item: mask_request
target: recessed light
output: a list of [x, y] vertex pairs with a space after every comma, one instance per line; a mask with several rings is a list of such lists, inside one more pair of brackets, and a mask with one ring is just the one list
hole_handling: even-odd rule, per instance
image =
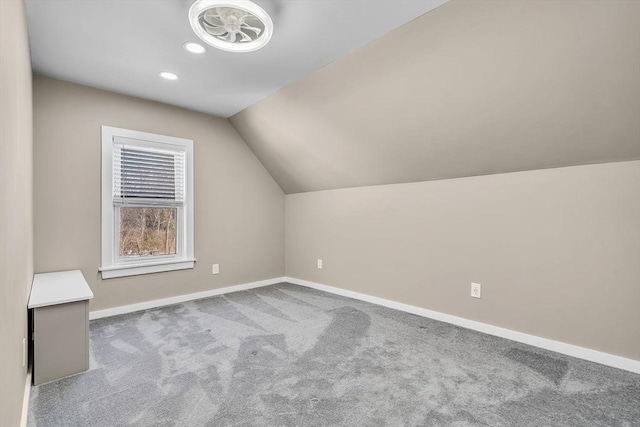
[[162, 72], [158, 74], [163, 78], [169, 80], [178, 80], [179, 78], [180, 77], [176, 74], [171, 72]]
[[196, 43], [188, 42], [183, 45], [184, 49], [191, 53], [197, 54], [201, 54], [205, 53], [206, 49], [201, 45]]

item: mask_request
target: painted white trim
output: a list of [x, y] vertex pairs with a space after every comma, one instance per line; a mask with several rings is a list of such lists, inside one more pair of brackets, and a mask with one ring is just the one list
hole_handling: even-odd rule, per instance
[[228, 293], [246, 290], [270, 285], [280, 283], [285, 281], [285, 277], [276, 278], [253, 282], [205, 291], [196, 293], [186, 294], [168, 298], [149, 301], [123, 306], [100, 310], [90, 312], [89, 316], [90, 320], [98, 319], [108, 317], [170, 305], [209, 297]]
[[291, 277], [285, 277], [284, 281], [290, 283], [303, 286], [379, 305], [463, 327], [469, 329], [537, 347], [574, 357], [628, 371], [640, 374], [640, 361], [626, 358], [574, 345], [548, 339], [487, 324], [447, 314], [360, 293]]
[[23, 399], [22, 410], [21, 414], [20, 427], [26, 427], [28, 419], [28, 411], [30, 398], [31, 384], [31, 380], [32, 376], [31, 369], [29, 368], [26, 375], [25, 384], [25, 389]]
[[186, 269], [194, 269], [195, 259], [173, 259], [169, 261], [156, 262], [138, 265], [121, 265], [103, 268], [98, 269], [101, 273], [102, 279], [106, 279], [137, 275]]

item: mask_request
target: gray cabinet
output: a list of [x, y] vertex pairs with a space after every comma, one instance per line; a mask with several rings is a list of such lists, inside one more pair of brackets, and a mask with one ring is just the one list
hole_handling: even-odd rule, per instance
[[33, 365], [33, 378], [36, 385], [85, 371], [89, 368], [89, 340], [88, 336], [89, 314], [89, 301], [93, 295], [80, 270], [40, 274], [35, 275], [28, 307], [32, 311]]

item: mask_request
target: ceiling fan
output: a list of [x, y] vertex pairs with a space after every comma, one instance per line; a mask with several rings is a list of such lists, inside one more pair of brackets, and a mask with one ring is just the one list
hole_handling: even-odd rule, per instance
[[221, 50], [236, 52], [250, 52], [261, 48], [269, 42], [273, 32], [273, 23], [266, 11], [252, 1], [246, 0], [196, 0], [189, 9], [189, 18], [192, 28], [198, 37], [206, 43]]

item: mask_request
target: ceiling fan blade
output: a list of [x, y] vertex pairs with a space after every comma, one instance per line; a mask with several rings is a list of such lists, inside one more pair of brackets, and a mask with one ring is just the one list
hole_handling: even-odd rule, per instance
[[224, 35], [223, 39], [230, 42], [235, 42], [236, 40], [236, 33], [232, 33], [230, 31], [225, 37]]
[[204, 22], [214, 26], [223, 26], [224, 24], [223, 22], [217, 13], [212, 10], [208, 10], [204, 13], [203, 18]]
[[250, 26], [245, 23], [241, 26], [242, 30], [248, 30], [252, 31], [256, 33], [256, 35], [261, 35], [259, 34], [263, 31], [259, 28]]
[[208, 23], [203, 22], [203, 25], [205, 29], [209, 34], [217, 36], [220, 36], [226, 33], [227, 33], [227, 31], [224, 27], [218, 26], [213, 26], [206, 24]]
[[249, 24], [252, 25], [260, 24], [262, 22], [255, 16], [250, 14], [245, 16], [244, 22]]
[[252, 38], [243, 32], [241, 31], [242, 32], [237, 33], [241, 35], [241, 41], [244, 42], [248, 42], [252, 41]]
[[248, 14], [246, 14], [239, 17], [238, 18], [238, 24], [241, 25], [245, 23], [245, 20], [252, 17], [252, 15]]

